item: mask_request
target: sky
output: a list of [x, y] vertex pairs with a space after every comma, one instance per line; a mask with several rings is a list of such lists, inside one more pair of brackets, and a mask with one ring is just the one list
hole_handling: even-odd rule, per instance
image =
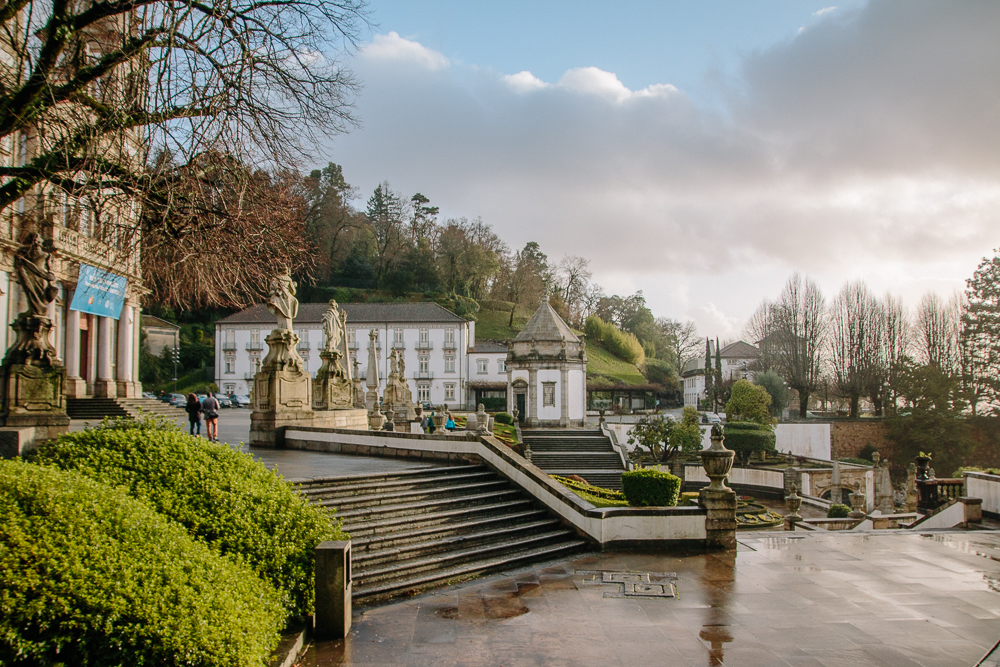
[[481, 217], [515, 250], [535, 240], [553, 263], [568, 254], [588, 258], [596, 281], [610, 294], [629, 295], [641, 289], [654, 315], [694, 321], [703, 335], [735, 340], [762, 299], [776, 297], [793, 271], [813, 278], [830, 300], [847, 280], [864, 279], [877, 294], [892, 292], [913, 308], [927, 291], [950, 296], [1000, 242], [1000, 2], [852, 1], [835, 5], [807, 0], [780, 2], [486, 2], [371, 0], [372, 28], [348, 63], [363, 85], [354, 107], [361, 126], [317, 148], [318, 161], [340, 163], [361, 207], [382, 180], [407, 197], [419, 191], [441, 208], [441, 217]]

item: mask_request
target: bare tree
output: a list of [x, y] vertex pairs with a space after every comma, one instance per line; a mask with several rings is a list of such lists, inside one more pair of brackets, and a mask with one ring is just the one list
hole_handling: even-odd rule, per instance
[[954, 375], [958, 373], [960, 361], [961, 310], [959, 294], [955, 294], [946, 302], [935, 293], [931, 292], [924, 295], [915, 313], [914, 332], [915, 355], [920, 362], [936, 366], [949, 375]]
[[697, 354], [701, 345], [701, 339], [697, 332], [694, 321], [682, 322], [668, 318], [656, 318], [655, 323], [660, 333], [665, 339], [678, 375], [683, 371], [683, 363]]
[[868, 395], [872, 402], [876, 416], [883, 416], [886, 405], [894, 408], [896, 395], [893, 385], [892, 369], [908, 354], [910, 345], [910, 327], [908, 314], [900, 299], [887, 293], [878, 307], [878, 335], [875, 362], [870, 371], [868, 381]]
[[578, 256], [566, 256], [560, 262], [556, 269], [556, 284], [559, 294], [569, 311], [570, 321], [578, 326], [582, 326], [583, 321], [582, 317], [586, 295], [592, 274], [589, 268], [589, 260]]
[[778, 324], [775, 305], [769, 301], [764, 299], [748, 320], [744, 328], [743, 335], [757, 347], [759, 351], [753, 370], [763, 372], [773, 370], [779, 363], [779, 355], [777, 329]]
[[799, 398], [799, 414], [803, 419], [807, 414], [809, 396], [816, 391], [820, 381], [827, 324], [825, 300], [817, 284], [808, 278], [804, 279], [795, 272], [788, 280], [773, 309], [775, 324], [775, 343], [777, 362], [779, 372], [791, 388], [797, 391]]
[[877, 362], [880, 328], [879, 304], [865, 283], [860, 281], [846, 283], [830, 307], [830, 354], [836, 388], [850, 402], [850, 417], [858, 417], [860, 398], [866, 395], [870, 375]]

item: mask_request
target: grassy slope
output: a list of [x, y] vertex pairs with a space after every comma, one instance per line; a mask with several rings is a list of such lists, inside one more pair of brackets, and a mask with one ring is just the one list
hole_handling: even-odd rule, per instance
[[482, 310], [476, 314], [476, 340], [490, 340], [499, 342], [509, 339], [513, 339], [529, 319], [530, 313], [526, 314], [519, 309], [514, 316], [513, 327], [509, 327], [510, 311]]
[[637, 367], [614, 356], [598, 344], [588, 342], [587, 346], [588, 366], [588, 379], [595, 381], [608, 380], [608, 381], [621, 380], [627, 385], [646, 384], [647, 380], [642, 376]]

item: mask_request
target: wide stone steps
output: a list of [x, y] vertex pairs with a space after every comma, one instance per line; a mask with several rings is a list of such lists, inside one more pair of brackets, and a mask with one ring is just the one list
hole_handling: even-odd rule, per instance
[[355, 600], [368, 600], [413, 591], [461, 578], [523, 563], [559, 557], [585, 547], [587, 543], [561, 524], [560, 519], [505, 479], [483, 466], [444, 466], [394, 473], [308, 481], [297, 486], [315, 505], [333, 508], [352, 538], [353, 591]]
[[67, 399], [67, 415], [72, 419], [78, 419], [99, 421], [106, 417], [120, 417], [137, 418], [141, 414], [151, 414], [170, 417], [182, 416], [183, 412], [179, 409], [155, 399], [96, 398], [71, 399]]
[[524, 443], [531, 453], [531, 462], [546, 472], [563, 476], [578, 475], [594, 485], [617, 490], [621, 488], [621, 474], [625, 469], [620, 455], [615, 450], [610, 439], [602, 431], [593, 429], [532, 429], [522, 431]]

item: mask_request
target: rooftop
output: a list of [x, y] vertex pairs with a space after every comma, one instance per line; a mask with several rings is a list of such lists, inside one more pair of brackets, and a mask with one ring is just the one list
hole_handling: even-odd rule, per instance
[[509, 351], [506, 345], [490, 341], [477, 341], [473, 347], [469, 348], [469, 354], [501, 353], [505, 353]]
[[535, 312], [515, 338], [513, 340], [518, 342], [543, 341], [560, 341], [564, 339], [568, 342], [578, 343], [579, 339], [547, 301], [543, 301]]
[[[467, 320], [452, 313], [436, 303], [430, 302], [408, 303], [347, 303], [338, 305], [346, 312], [348, 324], [422, 323], [463, 323]], [[251, 324], [276, 325], [277, 320], [267, 309], [264, 304], [257, 304], [220, 320], [216, 324]], [[300, 303], [298, 313], [295, 322], [299, 324], [321, 324], [322, 315], [328, 308], [328, 303]]]
[[[646, 665], [725, 665], [781, 667], [886, 666], [901, 667], [975, 665], [1000, 637], [1000, 594], [996, 591], [1000, 570], [1000, 536], [992, 531], [866, 534], [754, 532], [740, 533], [738, 552], [681, 555], [596, 552], [495, 575], [383, 606], [355, 608], [353, 628], [348, 639], [312, 644], [302, 665], [309, 667], [324, 665], [563, 665], [607, 667]], [[621, 584], [599, 584], [603, 573], [652, 574], [649, 580], [667, 584], [642, 587], [638, 595]], [[677, 597], [653, 597], [657, 589], [669, 593], [669, 581], [675, 584]]]

